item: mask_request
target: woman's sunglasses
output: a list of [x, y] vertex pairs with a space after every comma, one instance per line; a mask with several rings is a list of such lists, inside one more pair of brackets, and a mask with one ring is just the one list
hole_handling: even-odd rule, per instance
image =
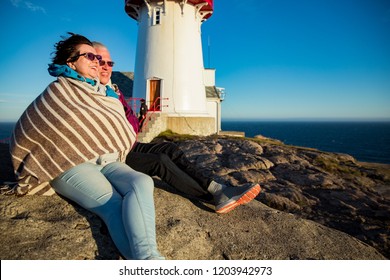
[[95, 58], [100, 62], [102, 58], [102, 56], [100, 55], [96, 55], [90, 52], [86, 52], [88, 53], [84, 53], [71, 57], [72, 61], [73, 60], [81, 56], [83, 56], [87, 58], [88, 60], [93, 61], [95, 60]]

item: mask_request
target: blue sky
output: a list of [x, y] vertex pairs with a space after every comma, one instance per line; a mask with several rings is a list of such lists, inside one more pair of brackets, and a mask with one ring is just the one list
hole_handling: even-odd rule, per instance
[[[237, 1], [215, 0], [214, 15], [202, 25], [205, 67], [216, 68], [216, 85], [225, 88], [227, 93], [222, 109], [222, 120], [235, 119], [390, 119], [390, 0], [249, 0]], [[56, 42], [69, 31], [85, 35], [89, 39], [104, 42], [109, 48], [116, 63], [114, 71], [133, 71], [137, 36], [137, 23], [124, 13], [124, 1], [120, 0], [70, 0], [66, 1], [22, 0], [0, 0], [1, 43], [0, 76], [0, 121], [15, 121], [26, 107], [53, 79], [46, 71]]]

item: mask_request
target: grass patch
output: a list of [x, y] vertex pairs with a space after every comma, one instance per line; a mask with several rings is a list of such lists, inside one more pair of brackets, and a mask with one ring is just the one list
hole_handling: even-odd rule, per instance
[[166, 130], [166, 131], [160, 133], [157, 137], [168, 141], [177, 142], [188, 140], [194, 140], [199, 138], [199, 136], [192, 135], [186, 134], [181, 134], [175, 133], [170, 130]]
[[314, 163], [313, 161], [314, 164], [331, 173], [338, 173], [347, 174], [355, 176], [360, 176], [362, 175], [360, 171], [356, 167], [352, 167], [348, 165], [348, 164], [344, 162], [340, 162], [340, 161], [333, 157], [328, 156], [324, 156], [323, 153], [315, 158]]
[[[265, 138], [256, 138], [244, 137], [234, 136], [224, 135], [212, 134], [214, 135], [207, 136], [207, 137], [215, 139], [220, 138], [236, 140], [248, 140], [261, 144], [272, 144], [282, 146], [287, 146], [282, 141], [275, 139], [269, 138], [263, 137]], [[167, 130], [165, 131], [160, 133], [156, 138], [160, 138], [168, 141], [177, 142], [189, 140], [194, 140], [202, 138], [205, 138], [205, 136], [201, 136], [185, 134], [179, 134], [171, 131], [171, 130]]]

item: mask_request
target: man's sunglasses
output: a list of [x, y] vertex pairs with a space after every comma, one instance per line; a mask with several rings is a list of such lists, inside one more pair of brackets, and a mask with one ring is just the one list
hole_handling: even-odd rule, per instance
[[112, 61], [99, 60], [99, 65], [102, 66], [104, 66], [107, 62], [107, 64], [109, 67], [113, 67], [114, 66], [114, 62]]
[[82, 56], [86, 57], [88, 60], [93, 61], [95, 60], [95, 58], [99, 61], [101, 61], [102, 57], [101, 55], [96, 55], [90, 52], [86, 52], [88, 53], [84, 53], [71, 57], [72, 60], [74, 60], [79, 57]]

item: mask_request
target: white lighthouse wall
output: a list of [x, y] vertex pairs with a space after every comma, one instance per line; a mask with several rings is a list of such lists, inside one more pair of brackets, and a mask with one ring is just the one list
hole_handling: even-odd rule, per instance
[[204, 72], [201, 39], [201, 18], [196, 16], [196, 8], [186, 3], [183, 8], [183, 13], [179, 4], [174, 1], [166, 1], [165, 14], [161, 6], [160, 24], [153, 25], [154, 5], [152, 1], [149, 12], [147, 7], [143, 6], [140, 12], [139, 21], [139, 28], [136, 58], [134, 88], [133, 96], [149, 99], [148, 92], [148, 80], [153, 79], [158, 79], [162, 80], [163, 87], [161, 87], [162, 111], [167, 113], [179, 115], [208, 115], [207, 111], [204, 77]]
[[205, 86], [215, 86], [215, 69], [207, 68], [209, 69], [204, 69], [204, 80]]
[[207, 104], [207, 108], [209, 116], [214, 118], [214, 125], [213, 129], [216, 133], [217, 132], [221, 130], [220, 120], [221, 120], [220, 104], [221, 103], [216, 100], [208, 100]]

